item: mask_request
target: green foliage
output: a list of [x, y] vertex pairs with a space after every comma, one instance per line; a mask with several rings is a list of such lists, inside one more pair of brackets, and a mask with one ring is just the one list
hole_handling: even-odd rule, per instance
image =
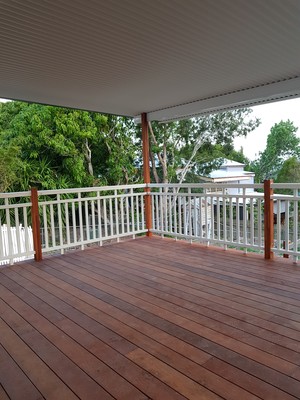
[[260, 153], [258, 159], [252, 163], [251, 167], [256, 174], [256, 178], [257, 182], [261, 182], [266, 179], [272, 179], [276, 180], [281, 169], [285, 161], [292, 157], [299, 158], [300, 156], [300, 140], [296, 135], [297, 129], [290, 120], [286, 121], [282, 121], [276, 124], [272, 127], [269, 136], [268, 134], [266, 149]]
[[19, 177], [21, 166], [20, 161], [18, 157], [20, 152], [18, 148], [11, 145], [5, 147], [0, 147], [0, 192], [4, 192], [8, 190], [11, 186], [19, 182]]
[[[19, 102], [0, 103], [0, 127], [1, 169], [3, 180], [1, 187], [9, 191], [28, 190], [32, 185], [42, 189], [49, 189], [91, 186], [95, 184], [112, 184], [129, 183], [136, 180], [136, 170], [134, 163], [137, 151], [137, 145], [133, 139], [134, 127], [131, 119], [104, 115], [77, 110]], [[17, 157], [13, 157], [13, 153], [17, 154]], [[5, 159], [2, 153], [6, 154]]]
[[94, 143], [96, 148], [101, 149], [101, 151], [94, 151], [92, 159], [96, 176], [103, 182], [108, 185], [117, 184], [124, 184], [135, 183], [141, 180], [141, 172], [138, 167], [138, 160], [141, 156], [141, 144], [137, 137], [137, 133], [141, 128], [135, 125], [132, 118], [119, 117], [111, 115], [104, 116], [104, 115], [93, 113], [92, 117], [97, 127], [97, 134]]
[[292, 157], [290, 158], [284, 162], [282, 168], [279, 170], [276, 181], [278, 183], [299, 183], [300, 181], [300, 162], [296, 157]]

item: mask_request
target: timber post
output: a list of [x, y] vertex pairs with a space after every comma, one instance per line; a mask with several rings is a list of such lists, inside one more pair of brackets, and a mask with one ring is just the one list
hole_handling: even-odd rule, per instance
[[41, 243], [40, 224], [39, 212], [38, 201], [38, 193], [37, 188], [31, 188], [31, 201], [32, 229], [33, 235], [34, 255], [35, 261], [41, 261], [42, 259], [42, 247]]
[[[147, 117], [147, 113], [142, 113], [141, 116], [142, 135], [143, 163], [143, 172], [144, 182], [146, 185], [150, 184], [150, 167], [149, 150], [150, 152], [149, 145], [149, 134]], [[152, 236], [152, 231], [151, 233], [152, 225], [152, 219], [151, 200], [150, 187], [146, 187], [145, 190], [146, 194], [145, 199], [145, 217], [147, 233], [147, 236]]]
[[274, 244], [274, 204], [272, 197], [274, 192], [271, 186], [274, 180], [265, 180], [264, 183], [264, 259], [273, 259], [275, 254], [271, 251]]

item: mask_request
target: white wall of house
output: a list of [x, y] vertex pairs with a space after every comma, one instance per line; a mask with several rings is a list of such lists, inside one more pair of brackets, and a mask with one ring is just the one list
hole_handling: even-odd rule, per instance
[[[218, 170], [213, 170], [209, 175], [200, 177], [206, 182], [228, 184], [253, 184], [255, 175], [254, 172], [249, 172], [244, 170], [245, 164], [240, 163], [230, 160], [225, 160]], [[243, 189], [235, 188], [228, 188], [226, 191], [229, 195], [242, 194]], [[246, 193], [254, 192], [254, 188], [247, 188]]]

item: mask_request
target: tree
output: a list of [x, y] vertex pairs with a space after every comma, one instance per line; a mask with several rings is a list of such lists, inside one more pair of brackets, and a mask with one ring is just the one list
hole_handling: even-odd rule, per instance
[[251, 119], [250, 116], [253, 110], [247, 109], [234, 110], [234, 111], [205, 116], [198, 118], [163, 124], [154, 123], [150, 124], [150, 136], [151, 140], [150, 155], [153, 176], [156, 182], [162, 182], [166, 183], [172, 180], [176, 180], [178, 169], [183, 168], [189, 161], [189, 174], [195, 179], [199, 174], [215, 167], [213, 160], [222, 158], [245, 159], [243, 155], [234, 150], [233, 139], [238, 136], [245, 136], [259, 125], [260, 121], [255, 118]]
[[19, 149], [13, 146], [9, 146], [5, 148], [0, 146], [0, 192], [4, 192], [14, 185], [19, 181], [19, 176], [21, 164], [19, 158]]
[[276, 181], [278, 183], [299, 183], [300, 181], [300, 162], [295, 156], [290, 158], [284, 162], [282, 168], [279, 170]]
[[136, 180], [136, 169], [133, 162], [137, 152], [137, 145], [133, 135], [134, 129], [132, 119], [105, 115], [64, 108], [19, 102], [9, 102], [0, 105], [0, 147], [6, 149], [6, 157], [13, 152], [7, 149], [16, 148], [19, 152], [18, 179], [13, 179], [13, 162], [3, 164], [2, 167], [6, 169], [6, 178], [5, 190], [28, 190], [32, 185], [42, 189], [48, 189], [91, 186], [95, 184], [112, 184], [129, 183]]
[[141, 145], [140, 141], [137, 137], [137, 129], [140, 129], [134, 123], [133, 119], [129, 118], [93, 113], [92, 117], [95, 122], [97, 129], [97, 133], [94, 145], [94, 149], [92, 159], [96, 176], [104, 183], [109, 185], [118, 184], [124, 184], [135, 183], [141, 180], [142, 175], [141, 171], [138, 167], [141, 156]]
[[265, 150], [259, 154], [258, 159], [253, 162], [251, 166], [256, 175], [256, 179], [259, 183], [266, 179], [272, 179], [276, 180], [279, 172], [286, 160], [292, 157], [300, 158], [300, 140], [296, 135], [297, 129], [290, 120], [286, 121], [281, 121], [272, 127], [267, 139], [267, 144]]

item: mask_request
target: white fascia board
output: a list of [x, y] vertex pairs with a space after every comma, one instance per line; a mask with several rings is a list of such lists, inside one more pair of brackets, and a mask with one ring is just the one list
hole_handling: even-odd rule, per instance
[[282, 100], [288, 98], [300, 96], [300, 77], [297, 77], [262, 85], [255, 87], [237, 91], [228, 94], [220, 95], [205, 99], [171, 107], [147, 113], [148, 121], [152, 121], [167, 122], [187, 118], [195, 117], [204, 114], [211, 114], [235, 108], [249, 107], [254, 105]]

